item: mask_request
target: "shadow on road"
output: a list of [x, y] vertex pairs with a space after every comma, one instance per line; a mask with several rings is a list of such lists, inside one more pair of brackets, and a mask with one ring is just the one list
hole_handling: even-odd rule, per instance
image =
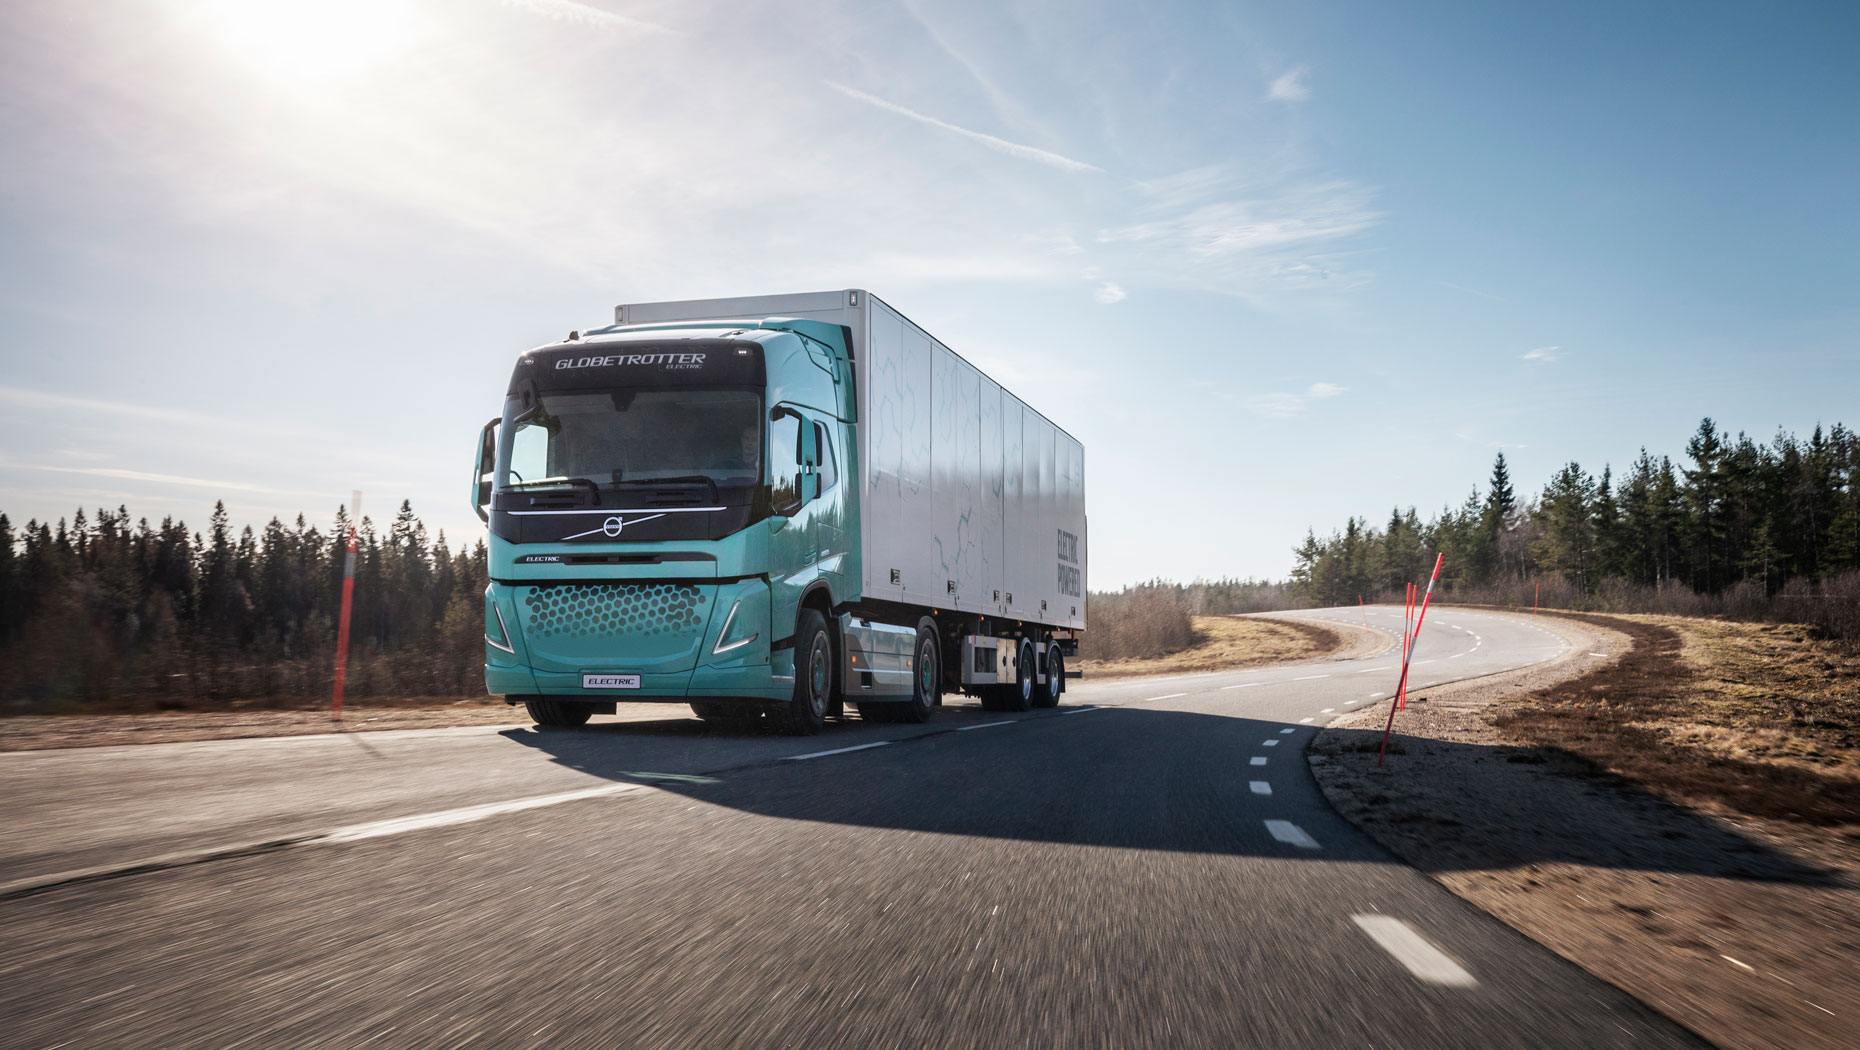
[[[1345, 826], [1321, 799], [1300, 752], [1303, 736], [1285, 737], [1283, 722], [1130, 706], [1068, 716], [1067, 708], [1005, 717], [958, 705], [943, 709], [926, 726], [871, 725], [850, 718], [796, 750], [792, 741], [753, 729], [723, 729], [688, 718], [593, 724], [581, 730], [505, 730], [512, 743], [545, 751], [558, 763], [604, 779], [645, 783], [715, 805], [774, 818], [932, 833], [1147, 850], [1286, 856], [1288, 849], [1263, 834], [1263, 819], [1290, 816], [1325, 841], [1324, 859], [1386, 861], [1381, 849]], [[1723, 825], [1654, 800], [1625, 782], [1607, 782], [1578, 770], [1583, 782], [1551, 790], [1541, 813], [1524, 797], [1507, 805], [1504, 819], [1534, 825], [1537, 833], [1505, 835], [1506, 863], [1526, 864], [1565, 860], [1604, 866], [1816, 885], [1836, 885], [1827, 872], [1808, 867]], [[1441, 838], [1481, 833], [1399, 794], [1399, 783], [1351, 800], [1359, 812], [1414, 824]], [[1572, 811], [1559, 793], [1601, 791], [1667, 810], [1656, 833], [1641, 821], [1593, 822], [1594, 807]], [[785, 761], [786, 755], [882, 742], [890, 746], [807, 762]], [[1503, 765], [1515, 749], [1476, 747], [1492, 754], [1457, 757]], [[1467, 866], [1490, 866], [1490, 849], [1470, 849]], [[1273, 784], [1274, 796], [1260, 797], [1249, 786], [1258, 779]], [[1020, 718], [1021, 725], [979, 728], [1004, 718]], [[1267, 767], [1249, 765], [1255, 755], [1271, 756]], [[1265, 748], [1267, 739], [1285, 739], [1287, 747]]]

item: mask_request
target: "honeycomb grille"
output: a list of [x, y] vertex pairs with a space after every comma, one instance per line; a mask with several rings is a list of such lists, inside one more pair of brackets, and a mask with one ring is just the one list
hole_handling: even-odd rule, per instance
[[698, 610], [708, 600], [696, 586], [687, 584], [569, 584], [534, 588], [524, 597], [526, 632], [539, 639], [605, 637], [627, 634], [656, 635], [694, 630], [703, 623]]

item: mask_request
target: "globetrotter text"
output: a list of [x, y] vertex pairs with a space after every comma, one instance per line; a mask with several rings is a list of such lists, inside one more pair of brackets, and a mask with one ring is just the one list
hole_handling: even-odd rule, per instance
[[702, 353], [659, 353], [653, 354], [614, 355], [597, 357], [565, 358], [557, 361], [553, 367], [558, 370], [580, 368], [633, 365], [659, 365], [697, 367], [703, 365], [706, 355]]

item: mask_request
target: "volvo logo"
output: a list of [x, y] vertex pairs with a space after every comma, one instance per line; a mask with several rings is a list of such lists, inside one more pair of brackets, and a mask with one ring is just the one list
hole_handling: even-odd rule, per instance
[[608, 537], [618, 537], [621, 533], [625, 523], [623, 518], [617, 515], [606, 519], [602, 526], [601, 531]]

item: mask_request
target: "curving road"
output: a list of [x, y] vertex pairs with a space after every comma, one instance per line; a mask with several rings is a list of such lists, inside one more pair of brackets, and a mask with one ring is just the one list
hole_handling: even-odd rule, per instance
[[[1705, 1045], [1625, 995], [1581, 972], [1392, 859], [1328, 810], [1301, 760], [1304, 741], [1333, 714], [1385, 699], [1399, 670], [1387, 651], [1373, 658], [1181, 677], [1076, 683], [1063, 708], [1013, 716], [953, 704], [925, 726], [842, 724], [811, 740], [718, 732], [685, 718], [600, 724], [579, 732], [466, 729], [0, 754], [8, 833], [0, 844], [0, 1046], [971, 1047], [1653, 1047]], [[1562, 654], [1563, 640], [1522, 618], [1436, 608], [1415, 657], [1418, 687], [1524, 666]], [[1370, 608], [1370, 621], [1395, 629], [1400, 610]], [[1352, 608], [1300, 614], [1349, 621], [1363, 615]]]

